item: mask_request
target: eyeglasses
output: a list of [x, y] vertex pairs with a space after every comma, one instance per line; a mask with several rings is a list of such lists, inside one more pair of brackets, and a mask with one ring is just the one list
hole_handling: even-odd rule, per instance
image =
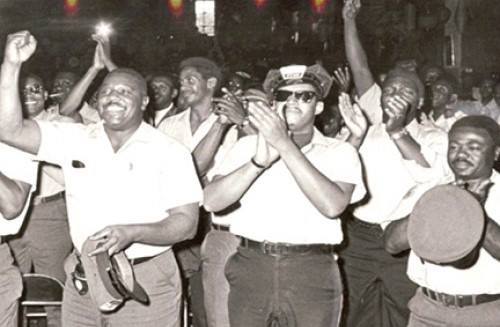
[[292, 94], [296, 100], [300, 100], [306, 103], [310, 103], [317, 95], [314, 91], [308, 91], [296, 92], [284, 90], [279, 90], [275, 92], [275, 100], [281, 102], [287, 101], [290, 97]]
[[36, 86], [28, 86], [21, 90], [23, 95], [32, 94], [42, 94], [44, 91], [43, 87], [39, 85], [34, 85]]

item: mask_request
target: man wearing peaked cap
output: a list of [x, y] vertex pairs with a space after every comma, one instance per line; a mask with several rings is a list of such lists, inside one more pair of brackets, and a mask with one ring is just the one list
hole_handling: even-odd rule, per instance
[[388, 225], [384, 235], [387, 249], [394, 254], [412, 247], [408, 265], [408, 277], [420, 286], [409, 303], [411, 313], [409, 327], [424, 326], [500, 326], [498, 310], [500, 303], [500, 280], [498, 273], [500, 266], [500, 208], [498, 199], [500, 198], [500, 176], [493, 168], [494, 163], [500, 154], [500, 128], [493, 119], [485, 116], [468, 116], [458, 120], [452, 127], [449, 133], [448, 161], [456, 179], [452, 184], [435, 187], [423, 195], [417, 203], [410, 217], [395, 221]]
[[[241, 238], [237, 252], [228, 261], [225, 271], [230, 287], [228, 306], [231, 326], [290, 326], [329, 327], [339, 324], [342, 298], [342, 285], [333, 247], [341, 242], [343, 238], [339, 216], [348, 204], [364, 196], [360, 161], [354, 148], [345, 142], [323, 136], [314, 126], [314, 118], [323, 108], [322, 100], [328, 93], [333, 80], [322, 67], [293, 65], [269, 71], [263, 86], [267, 93], [249, 95], [249, 121], [259, 134], [240, 138], [216, 170], [214, 179], [205, 187], [205, 208], [210, 211], [231, 210], [236, 203], [238, 208], [232, 212], [230, 231]], [[353, 195], [354, 187], [359, 185], [357, 193]]]

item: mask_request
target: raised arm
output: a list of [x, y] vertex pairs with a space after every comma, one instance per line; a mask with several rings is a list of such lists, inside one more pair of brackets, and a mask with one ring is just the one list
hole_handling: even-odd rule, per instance
[[344, 26], [344, 39], [347, 59], [352, 72], [354, 83], [358, 96], [362, 96], [375, 82], [368, 65], [367, 57], [360, 41], [356, 23], [356, 18], [361, 6], [360, 0], [347, 0], [344, 4], [343, 12]]
[[33, 154], [38, 153], [41, 139], [40, 131], [38, 125], [32, 120], [23, 119], [22, 110], [19, 93], [19, 77], [22, 63], [29, 59], [35, 51], [37, 42], [33, 36], [27, 31], [22, 31], [8, 35], [1, 69], [0, 84], [0, 140], [11, 145]]

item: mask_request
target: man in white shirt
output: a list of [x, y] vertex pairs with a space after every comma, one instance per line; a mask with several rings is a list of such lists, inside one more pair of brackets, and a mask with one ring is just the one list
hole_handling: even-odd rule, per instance
[[[408, 276], [420, 286], [409, 305], [411, 312], [409, 326], [465, 326], [469, 327], [482, 326], [500, 326], [500, 318], [498, 308], [500, 301], [500, 280], [498, 273], [500, 266], [500, 208], [498, 200], [500, 196], [500, 175], [493, 170], [494, 161], [500, 156], [500, 127], [491, 118], [482, 116], [469, 116], [456, 121], [449, 133], [449, 141], [448, 160], [455, 177], [455, 184], [461, 185], [478, 198], [483, 205], [486, 216], [486, 225], [484, 235], [474, 252], [475, 261], [465, 267], [456, 268], [454, 264], [436, 264], [420, 258], [412, 250], [408, 265]], [[409, 217], [390, 223], [385, 232], [386, 248], [394, 254], [410, 248], [407, 232]], [[439, 240], [425, 239], [426, 243]], [[442, 226], [449, 232], [449, 226]]]
[[26, 153], [11, 147], [3, 143], [0, 143], [0, 155], [2, 159], [0, 163], [0, 259], [2, 263], [0, 270], [0, 296], [2, 300], [0, 302], [0, 327], [7, 327], [17, 326], [18, 308], [18, 301], [22, 292], [22, 283], [21, 274], [18, 267], [14, 266], [14, 261], [11, 255], [9, 245], [4, 241], [5, 236], [14, 235], [19, 231], [23, 223], [25, 213], [27, 212], [30, 194], [36, 188], [37, 170], [37, 164], [32, 159], [30, 155]]
[[462, 112], [466, 115], [483, 115], [488, 116], [495, 120], [499, 119], [500, 115], [500, 105], [495, 101], [494, 97], [494, 93], [495, 81], [489, 77], [482, 80], [479, 88], [479, 92], [481, 97], [480, 100], [472, 101], [460, 101], [455, 105], [456, 109]]
[[353, 208], [351, 216], [346, 225], [347, 238], [346, 247], [340, 253], [344, 263], [348, 296], [347, 315], [347, 327], [381, 327], [404, 326], [409, 316], [407, 305], [416, 288], [406, 275], [407, 256], [394, 257], [385, 251], [383, 240], [383, 228], [388, 222], [406, 216], [411, 210], [419, 195], [426, 185], [438, 180], [447, 173], [446, 152], [446, 134], [435, 127], [426, 127], [419, 124], [415, 118], [419, 107], [423, 104], [424, 90], [423, 84], [415, 73], [399, 68], [391, 70], [380, 88], [375, 82], [357, 32], [356, 17], [360, 7], [360, 2], [356, 0], [347, 0], [344, 6], [344, 36], [346, 52], [359, 98], [358, 103], [371, 123], [359, 150], [363, 164], [368, 195], [366, 199]]
[[422, 120], [422, 124], [426, 125], [426, 124], [437, 127], [446, 132], [448, 132], [455, 121], [465, 116], [463, 112], [456, 110], [455, 104], [457, 100], [456, 87], [456, 82], [452, 77], [445, 74], [440, 77], [439, 79], [434, 82], [431, 88], [431, 95], [432, 101], [431, 106], [431, 110], [428, 116], [424, 116]]
[[[71, 251], [72, 247], [67, 218], [66, 202], [64, 198], [65, 190], [63, 173], [60, 166], [41, 162], [37, 190], [30, 205], [30, 209], [26, 217], [26, 222], [21, 232], [8, 240], [13, 255], [22, 273], [34, 272], [48, 275], [57, 279], [63, 283], [65, 282], [65, 275], [63, 267], [64, 261]], [[31, 74], [21, 80], [23, 108], [25, 117], [39, 121], [68, 122], [76, 122], [71, 118], [59, 115], [57, 104], [46, 109], [47, 92], [41, 77]], [[48, 327], [61, 326], [60, 308], [52, 306], [46, 307]]]
[[[221, 71], [214, 61], [201, 57], [191, 57], [181, 62], [179, 69], [180, 97], [184, 99], [185, 110], [168, 118], [157, 128], [182, 143], [191, 150], [198, 170], [198, 175], [204, 184], [207, 179], [207, 175], [213, 166], [216, 156], [222, 157], [227, 150], [237, 141], [238, 133], [235, 124], [241, 124], [244, 118], [241, 111], [234, 111], [238, 107], [228, 105], [228, 100], [214, 98], [215, 93], [219, 90], [222, 77]], [[236, 243], [228, 232], [228, 221], [210, 226], [211, 216], [201, 208], [199, 230], [196, 238], [184, 244], [179, 245], [176, 253], [182, 268], [191, 288], [191, 307], [195, 321], [195, 326], [225, 326], [227, 319], [227, 313], [219, 303], [218, 299], [223, 298], [224, 286], [219, 287], [220, 275], [219, 269], [206, 266], [208, 262], [217, 266], [220, 261], [224, 261], [229, 245]], [[206, 244], [206, 242], [221, 244], [220, 239], [227, 241], [228, 246], [215, 252], [216, 244]], [[220, 231], [214, 233], [204, 242], [205, 235], [210, 228]], [[227, 112], [241, 114], [228, 116]], [[204, 263], [206, 272], [201, 268]], [[234, 121], [236, 116], [241, 121]]]
[[[229, 315], [231, 326], [334, 326], [339, 323], [342, 298], [342, 285], [333, 247], [342, 241], [342, 230], [338, 217], [349, 203], [363, 197], [362, 186], [361, 165], [355, 149], [345, 142], [324, 137], [314, 126], [314, 118], [323, 108], [322, 99], [328, 94], [333, 78], [319, 65], [307, 66], [293, 65], [269, 72], [263, 86], [266, 92], [273, 95], [272, 105], [266, 97], [253, 97], [249, 106], [249, 121], [258, 130], [260, 134], [241, 138], [230, 151], [217, 171], [213, 180], [204, 190], [205, 200], [204, 204], [208, 211], [217, 212], [236, 205], [240, 208], [231, 213], [230, 231], [242, 239], [236, 254], [231, 257], [226, 265], [225, 273], [230, 285], [229, 302]], [[360, 186], [358, 195], [351, 196], [356, 185]]]
[[169, 117], [176, 114], [177, 108], [175, 107], [174, 100], [178, 94], [178, 89], [173, 78], [169, 75], [165, 73], [155, 73], [149, 82], [149, 85], [153, 95], [153, 101], [152, 112], [150, 113], [151, 117], [148, 117], [148, 122], [157, 128]]
[[[179, 274], [171, 246], [176, 243], [192, 237], [196, 230], [199, 204], [202, 194], [200, 186], [189, 151], [181, 145], [157, 131], [141, 119], [148, 102], [146, 82], [141, 75], [131, 69], [119, 68], [108, 74], [100, 88], [97, 101], [102, 123], [87, 125], [35, 121], [23, 118], [18, 93], [18, 78], [22, 63], [30, 58], [36, 48], [36, 40], [27, 30], [8, 35], [0, 80], [0, 138], [6, 142], [33, 154], [37, 154], [39, 159], [60, 165], [65, 173], [66, 193], [70, 231], [75, 250], [65, 262], [66, 282], [62, 311], [62, 322], [64, 326], [97, 326], [106, 325], [129, 326], [180, 326], [181, 287]], [[135, 277], [149, 295], [150, 302], [147, 306], [134, 301], [126, 302], [121, 308], [110, 314], [101, 313], [88, 293], [80, 294], [70, 278], [78, 263], [78, 257], [84, 242], [89, 237], [102, 242], [91, 255], [106, 251], [111, 255], [124, 250], [133, 265]]]

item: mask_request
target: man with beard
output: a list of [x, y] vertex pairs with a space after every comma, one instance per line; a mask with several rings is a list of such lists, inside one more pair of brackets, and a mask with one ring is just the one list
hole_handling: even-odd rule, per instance
[[[420, 287], [408, 305], [411, 311], [409, 326], [427, 326], [431, 327], [444, 326], [500, 326], [500, 318], [498, 308], [500, 301], [500, 280], [498, 273], [500, 266], [500, 208], [498, 199], [500, 198], [500, 175], [493, 170], [494, 161], [500, 156], [500, 128], [492, 118], [482, 116], [468, 116], [458, 120], [452, 127], [449, 134], [448, 161], [454, 175], [454, 184], [462, 187], [475, 196], [483, 206], [486, 220], [484, 235], [472, 251], [475, 259], [465, 267], [458, 267], [453, 263], [447, 264], [430, 262], [421, 258], [412, 250], [408, 265], [408, 276]], [[407, 217], [390, 223], [385, 232], [386, 249], [395, 254], [410, 248], [408, 224], [411, 218]], [[464, 225], [448, 226], [442, 225], [442, 231], [437, 230], [435, 234], [448, 233], [454, 229], [464, 228]], [[425, 238], [424, 242], [432, 246], [433, 242], [443, 244], [442, 240]], [[414, 239], [424, 235], [413, 235]], [[470, 230], [464, 232], [469, 234]]]
[[420, 185], [424, 186], [434, 180], [439, 180], [446, 171], [446, 134], [435, 128], [425, 127], [419, 124], [415, 118], [418, 108], [422, 105], [424, 94], [424, 87], [415, 72], [399, 68], [391, 70], [380, 87], [376, 84], [369, 68], [367, 59], [357, 32], [356, 17], [361, 5], [359, 0], [347, 0], [344, 5], [343, 13], [344, 21], [344, 36], [346, 52], [360, 104], [371, 124], [364, 140], [358, 140], [359, 150], [365, 171], [365, 179], [368, 191], [367, 198], [348, 212], [346, 247], [340, 253], [344, 263], [348, 296], [347, 312], [347, 326], [352, 327], [368, 326], [373, 327], [405, 326], [409, 315], [407, 304], [417, 287], [406, 276], [407, 256], [394, 257], [385, 251], [383, 240], [383, 228], [391, 221], [406, 216], [418, 197], [418, 192], [409, 192]]
[[[0, 139], [18, 148], [37, 155], [39, 160], [56, 163], [62, 167], [65, 175], [70, 231], [75, 250], [65, 262], [66, 281], [62, 310], [62, 325], [67, 326], [100, 326], [105, 325], [128, 326], [180, 326], [181, 287], [177, 265], [170, 247], [174, 244], [192, 237], [196, 230], [199, 204], [202, 194], [190, 154], [184, 147], [143, 122], [142, 116], [148, 102], [146, 82], [141, 75], [131, 69], [119, 68], [108, 74], [100, 87], [97, 103], [102, 122], [90, 125], [45, 122], [23, 119], [18, 94], [18, 78], [22, 63], [30, 58], [36, 48], [36, 39], [27, 31], [21, 31], [8, 36], [1, 73], [0, 104]], [[107, 251], [111, 255], [123, 250], [131, 261], [135, 277], [149, 295], [150, 303], [146, 305], [133, 301], [128, 301], [115, 312], [103, 314], [88, 293], [80, 294], [70, 278], [78, 265], [83, 243], [89, 238], [101, 242], [92, 255]]]

